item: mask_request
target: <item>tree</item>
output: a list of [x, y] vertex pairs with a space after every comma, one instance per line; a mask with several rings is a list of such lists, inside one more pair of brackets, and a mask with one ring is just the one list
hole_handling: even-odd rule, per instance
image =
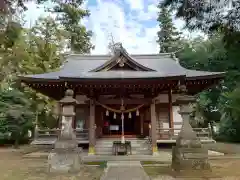
[[58, 69], [61, 66], [62, 62], [62, 55], [61, 55], [64, 49], [65, 45], [65, 40], [63, 31], [58, 23], [56, 23], [54, 19], [50, 17], [45, 17], [47, 18], [39, 18], [36, 24], [29, 30], [28, 35], [28, 43], [29, 55], [31, 56], [31, 60], [30, 65], [27, 61], [25, 68], [25, 73], [44, 73]]
[[175, 27], [173, 23], [171, 15], [171, 11], [170, 9], [166, 7], [162, 7], [159, 5], [158, 7], [160, 11], [158, 15], [158, 19], [157, 20], [159, 23], [160, 30], [157, 32], [158, 38], [157, 42], [159, 43], [160, 47], [160, 53], [173, 52], [179, 49], [179, 46], [180, 34]]
[[[50, 17], [40, 18], [37, 22], [29, 31], [27, 38], [29, 44], [28, 45], [29, 61], [25, 61], [23, 65], [24, 67], [24, 73], [29, 74], [44, 73], [53, 71], [58, 69], [62, 64], [63, 57], [61, 53], [64, 49], [65, 45], [65, 38], [64, 33], [62, 29], [58, 23], [56, 23], [54, 19]], [[38, 112], [39, 118], [39, 125], [42, 127], [47, 127], [49, 124], [51, 128], [55, 125], [57, 120], [53, 116], [53, 108], [55, 104], [55, 101], [50, 99], [47, 97], [28, 88], [25, 88], [25, 92], [28, 92], [33, 100], [34, 103], [32, 105], [33, 109]]]
[[[215, 36], [208, 40], [204, 40], [200, 37], [188, 42], [182, 52], [177, 53], [181, 65], [189, 69], [201, 70], [206, 71], [223, 71], [226, 69], [226, 65], [227, 61], [224, 55], [225, 52], [223, 44], [221, 42], [221, 36]], [[219, 121], [220, 117], [220, 113], [218, 109], [219, 98], [222, 90], [221, 84], [215, 88], [211, 88], [199, 94], [197, 100], [195, 111], [193, 112], [195, 124], [204, 127], [208, 127], [209, 122], [210, 123], [213, 131], [213, 122]]]
[[91, 13], [87, 10], [82, 9], [81, 6], [83, 2], [83, 0], [67, 0], [63, 2], [63, 1], [59, 0], [55, 0], [55, 1], [57, 5], [53, 8], [53, 12], [57, 13], [58, 15], [57, 19], [62, 26], [63, 26], [65, 31], [66, 31], [66, 37], [68, 41], [68, 47], [72, 52], [83, 53], [90, 53], [91, 49], [95, 47], [91, 44], [90, 39], [91, 41], [92, 32], [87, 30], [85, 26], [81, 25], [81, 21], [84, 17], [88, 17]]
[[[89, 15], [89, 11], [81, 9], [80, 7], [83, 2], [82, 0], [68, 0], [64, 1], [60, 0], [52, 0], [55, 6], [52, 12], [57, 13], [57, 20], [50, 17], [38, 19], [36, 24], [32, 28], [28, 29], [23, 28], [17, 16], [22, 10], [26, 10], [24, 3], [29, 0], [4, 0], [4, 3], [0, 4], [0, 11], [2, 27], [0, 34], [0, 88], [4, 95], [9, 96], [12, 94], [8, 102], [0, 98], [0, 112], [4, 112], [1, 117], [5, 121], [0, 121], [0, 132], [7, 132], [11, 130], [12, 138], [15, 139], [17, 145], [19, 134], [22, 134], [23, 128], [25, 125], [30, 124], [25, 119], [32, 120], [27, 112], [36, 113], [39, 115], [39, 125], [43, 127], [53, 127], [56, 125], [57, 121], [53, 114], [53, 109], [55, 102], [47, 97], [26, 87], [21, 87], [15, 82], [17, 75], [44, 73], [56, 70], [61, 67], [63, 56], [62, 58], [62, 53], [68, 48], [75, 52], [82, 53], [89, 53], [93, 47], [90, 41], [91, 37], [91, 32], [86, 29], [81, 23], [81, 20], [85, 17]], [[29, 103], [23, 105], [14, 101], [15, 98], [27, 99]], [[47, 0], [38, 0], [35, 2], [40, 3], [44, 2]], [[24, 106], [30, 111], [25, 112]], [[7, 10], [3, 11], [4, 7]]]
[[0, 131], [2, 135], [3, 134], [6, 133], [11, 135], [11, 138], [15, 140], [14, 144], [17, 149], [19, 142], [20, 139], [26, 135], [28, 129], [31, 129], [34, 116], [34, 114], [32, 111], [31, 106], [31, 102], [25, 95], [25, 94], [17, 90], [1, 90], [0, 97], [0, 112], [1, 116], [0, 117], [1, 127]]
[[191, 0], [164, 0], [161, 4], [162, 7], [169, 7], [169, 5], [172, 9], [177, 10], [176, 17], [184, 19], [186, 23], [186, 27], [192, 30], [199, 29], [207, 34], [211, 34], [217, 31], [221, 31], [224, 35], [224, 41], [226, 45], [239, 44], [240, 36], [239, 30], [240, 16], [240, 2], [235, 0], [231, 1], [213, 1], [197, 0], [199, 1]]
[[61, 29], [57, 23], [55, 23], [54, 19], [49, 17], [45, 18], [40, 18], [37, 23], [30, 29], [21, 29], [18, 39], [15, 42], [12, 47], [5, 48], [3, 45], [0, 52], [1, 61], [0, 59], [1, 67], [2, 79], [1, 83], [2, 87], [6, 90], [11, 89], [19, 90], [23, 92], [31, 100], [31, 108], [34, 113], [38, 112], [40, 125], [44, 127], [51, 125], [51, 127], [55, 124], [56, 120], [53, 116], [52, 109], [55, 103], [54, 101], [49, 99], [49, 98], [26, 87], [22, 88], [14, 86], [15, 82], [16, 76], [20, 74], [29, 74], [43, 73], [55, 70], [59, 68], [62, 63], [61, 53], [64, 47], [64, 37]]
[[239, 92], [240, 72], [240, 65], [238, 59], [240, 56], [240, 54], [236, 47], [232, 46], [231, 48], [227, 47], [223, 42], [224, 35], [219, 33], [215, 33], [215, 35], [210, 36], [208, 40], [203, 40], [199, 38], [189, 42], [183, 50], [177, 54], [181, 65], [190, 69], [209, 71], [226, 72], [226, 76], [223, 82], [219, 85], [213, 88], [211, 88], [203, 92], [198, 95], [197, 107], [194, 112], [196, 116], [195, 120], [198, 121], [198, 120], [203, 121], [200, 126], [206, 126], [207, 123], [218, 122], [220, 121], [220, 131], [221, 139], [235, 141], [240, 141], [239, 137], [236, 131], [240, 131], [236, 128], [240, 127], [240, 118], [236, 115], [239, 111], [235, 110], [240, 108], [240, 102], [239, 102], [236, 94]]
[[239, 99], [240, 88], [239, 87], [234, 90], [234, 91], [227, 93], [223, 93], [224, 103], [220, 103], [220, 109], [222, 113], [221, 121], [220, 122], [219, 135], [222, 140], [224, 140], [236, 142], [240, 142], [240, 98]]

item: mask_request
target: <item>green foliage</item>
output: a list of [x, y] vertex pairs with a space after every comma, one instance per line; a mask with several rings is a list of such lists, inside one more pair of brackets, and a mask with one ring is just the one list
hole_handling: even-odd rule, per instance
[[180, 34], [174, 26], [171, 15], [171, 10], [165, 7], [161, 7], [159, 4], [158, 8], [159, 7], [160, 12], [159, 12], [157, 21], [159, 22], [160, 31], [158, 31], [157, 36], [158, 34], [158, 38], [157, 42], [159, 43], [160, 47], [160, 51], [161, 53], [172, 52], [179, 50]]
[[176, 16], [177, 17], [185, 20], [187, 28], [193, 30], [201, 30], [209, 35], [215, 34], [217, 32], [223, 33], [224, 37], [223, 42], [226, 47], [239, 47], [240, 37], [239, 27], [240, 7], [240, 1], [213, 1], [215, 2], [210, 1], [200, 0], [196, 1], [192, 0], [165, 0], [161, 2], [161, 7], [169, 7], [177, 11]]
[[201, 40], [204, 38], [198, 38], [194, 40], [187, 43], [183, 51], [177, 54], [180, 61], [181, 65], [189, 69], [192, 69], [208, 71], [226, 72], [226, 76], [223, 82], [219, 85], [215, 87], [209, 89], [199, 94], [197, 104], [194, 113], [195, 119], [193, 120], [197, 126], [207, 127], [207, 124], [220, 121], [220, 131], [219, 135], [222, 140], [233, 141], [240, 141], [239, 134], [238, 134], [240, 125], [239, 116], [240, 101], [238, 99], [237, 94], [239, 94], [240, 70], [239, 58], [240, 54], [239, 50], [233, 46], [228, 48], [223, 42], [224, 35], [215, 33], [217, 34], [213, 35], [206, 40]]
[[58, 15], [57, 19], [62, 26], [64, 27], [66, 38], [68, 41], [68, 48], [70, 48], [72, 52], [83, 53], [90, 53], [91, 49], [95, 47], [91, 44], [90, 40], [92, 35], [92, 32], [87, 30], [82, 24], [81, 26], [81, 21], [84, 17], [88, 17], [91, 13], [87, 10], [82, 9], [81, 6], [83, 2], [83, 0], [72, 1], [72, 0], [63, 1], [59, 0], [55, 0], [55, 1], [57, 5], [53, 7], [53, 12], [57, 13]]
[[34, 115], [31, 108], [31, 102], [27, 98], [24, 93], [21, 92], [13, 89], [14, 90], [1, 90], [0, 95], [0, 115], [1, 113], [0, 120], [1, 124], [0, 133], [3, 134], [11, 134], [11, 138], [15, 140], [15, 146], [17, 147], [19, 140], [26, 135], [27, 131], [27, 130], [32, 129], [32, 124], [34, 116]]
[[56, 23], [54, 19], [50, 17], [45, 17], [47, 18], [40, 18], [35, 25], [29, 31], [28, 38], [29, 36], [29, 49], [28, 53], [31, 58], [31, 63], [27, 62], [26, 63], [25, 69], [25, 73], [43, 73], [55, 70], [61, 66], [62, 62], [62, 58], [60, 54], [61, 51], [63, 51], [65, 45], [64, 44], [64, 36], [59, 24]]
[[[43, 18], [39, 18], [34, 26], [29, 29], [24, 29], [20, 24], [16, 18], [22, 10], [26, 10], [25, 2], [29, 0], [19, 0], [9, 1], [7, 0], [0, 4], [1, 25], [0, 40], [0, 80], [1, 90], [4, 92], [0, 101], [0, 111], [5, 112], [2, 118], [0, 129], [0, 134], [8, 136], [8, 132], [12, 131], [12, 138], [18, 139], [18, 134], [23, 132], [24, 127], [33, 122], [33, 118], [29, 118], [33, 114], [38, 114], [38, 123], [40, 127], [47, 127], [52, 128], [57, 126], [57, 119], [53, 112], [55, 101], [50, 99], [42, 94], [38, 93], [27, 87], [20, 87], [16, 79], [17, 75], [30, 74], [34, 74], [50, 72], [57, 70], [61, 66], [63, 58], [62, 54], [67, 47], [76, 52], [81, 53], [89, 53], [93, 47], [90, 41], [91, 36], [91, 32], [86, 30], [86, 28], [81, 24], [81, 20], [90, 14], [87, 10], [83, 10], [81, 7], [83, 0], [72, 1], [52, 0], [55, 6], [52, 10], [58, 15], [56, 19], [49, 17]], [[33, 2], [43, 3], [48, 0], [39, 0]], [[16, 102], [14, 98], [20, 98], [22, 102]], [[24, 97], [20, 92], [20, 91], [24, 92]], [[27, 102], [22, 103], [23, 100]]]
[[[81, 8], [83, 1], [79, 0], [74, 1], [70, 0], [63, 1], [61, 0], [51, 0], [54, 4], [53, 12], [57, 14], [57, 18], [45, 17], [47, 18], [39, 18], [36, 23], [29, 29], [24, 29], [20, 23], [19, 19], [21, 12], [26, 10], [25, 3], [32, 0], [6, 0], [0, 2], [0, 63], [0, 137], [3, 138], [8, 138], [10, 132], [17, 145], [20, 138], [25, 135], [25, 130], [33, 126], [33, 122], [37, 113], [38, 117], [38, 126], [53, 128], [57, 126], [57, 118], [54, 113], [55, 101], [27, 87], [20, 87], [16, 80], [18, 75], [43, 73], [55, 71], [61, 67], [63, 58], [62, 54], [66, 48], [78, 53], [89, 53], [93, 46], [90, 41], [92, 33], [85, 28], [81, 23], [82, 19], [90, 15], [88, 11]], [[33, 0], [37, 3], [43, 3], [48, 0]]]
[[220, 126], [219, 133], [221, 139], [230, 141], [239, 142], [240, 142], [240, 98], [239, 93], [240, 95], [240, 89], [239, 87], [234, 90], [234, 91], [227, 93], [224, 94], [224, 103], [221, 103], [220, 105], [220, 109], [222, 113], [222, 117], [220, 122]]

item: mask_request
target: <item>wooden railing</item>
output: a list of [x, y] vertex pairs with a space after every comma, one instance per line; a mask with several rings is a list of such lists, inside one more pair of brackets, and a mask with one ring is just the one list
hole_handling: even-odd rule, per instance
[[[61, 129], [37, 129], [36, 131], [35, 129], [35, 134], [34, 139], [47, 138], [56, 138], [60, 135], [61, 131]], [[81, 139], [86, 140], [88, 139], [88, 129], [74, 129], [74, 130], [76, 134], [77, 139]]]
[[[179, 132], [180, 132], [181, 128], [157, 128], [158, 135], [158, 139], [176, 139]], [[212, 137], [211, 130], [208, 128], [193, 128], [193, 129], [196, 133], [199, 138], [202, 139], [211, 139]]]

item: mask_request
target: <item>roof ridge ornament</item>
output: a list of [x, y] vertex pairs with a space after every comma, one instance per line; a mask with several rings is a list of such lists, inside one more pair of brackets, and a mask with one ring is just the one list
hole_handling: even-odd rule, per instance
[[175, 60], [177, 64], [179, 64], [179, 60], [176, 56], [175, 53], [171, 53], [171, 58], [172, 56], [173, 60]]
[[120, 53], [123, 49], [122, 43], [118, 42], [118, 43], [113, 44], [114, 54], [116, 54]]
[[184, 50], [184, 47], [180, 48], [177, 50], [173, 52], [170, 52], [170, 56], [178, 63], [176, 64], [181, 64], [179, 63], [179, 59], [176, 57], [176, 53], [178, 53]]

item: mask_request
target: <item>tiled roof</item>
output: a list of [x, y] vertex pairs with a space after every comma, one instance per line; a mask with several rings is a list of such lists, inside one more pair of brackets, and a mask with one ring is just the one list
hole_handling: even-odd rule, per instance
[[112, 55], [83, 55], [77, 54], [67, 55], [66, 62], [63, 66], [59, 71], [50, 73], [40, 74], [21, 76], [20, 79], [33, 79], [31, 80], [42, 79], [57, 80], [63, 78], [68, 78], [91, 79], [119, 79], [152, 78], [173, 77], [180, 76], [184, 76], [188, 79], [197, 78], [213, 78], [219, 76], [223, 76], [224, 72], [213, 72], [199, 71], [186, 69], [179, 64], [175, 59], [171, 57], [171, 54], [165, 53], [161, 53], [163, 54], [129, 55], [132, 60], [144, 67], [151, 69], [153, 71], [123, 71], [119, 70], [115, 71], [93, 72], [92, 71], [97, 68], [102, 66], [112, 59]]

